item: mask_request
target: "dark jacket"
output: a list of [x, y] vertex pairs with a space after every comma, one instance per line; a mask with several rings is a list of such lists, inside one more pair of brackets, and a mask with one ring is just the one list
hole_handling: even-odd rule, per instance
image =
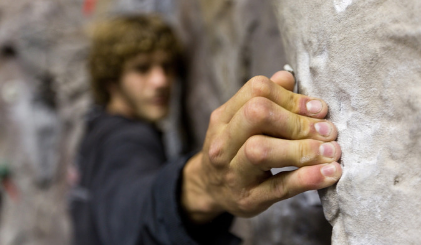
[[230, 244], [239, 244], [239, 239], [230, 234], [228, 230], [233, 217], [227, 213], [222, 215], [209, 224], [201, 226], [194, 226], [185, 220], [179, 205], [180, 177], [188, 157], [184, 157], [170, 163], [166, 163], [165, 155], [160, 133], [151, 125], [141, 121], [128, 119], [120, 116], [112, 116], [97, 108], [89, 118], [85, 135], [81, 144], [78, 162], [80, 175], [79, 185], [73, 192], [71, 200], [71, 211], [74, 227], [74, 245], [159, 245]]

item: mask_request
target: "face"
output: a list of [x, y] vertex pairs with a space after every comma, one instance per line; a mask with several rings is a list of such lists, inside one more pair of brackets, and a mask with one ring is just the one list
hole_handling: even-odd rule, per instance
[[156, 51], [150, 54], [141, 54], [131, 60], [128, 61], [125, 67], [120, 81], [111, 97], [118, 97], [120, 101], [126, 109], [126, 115], [138, 118], [151, 122], [155, 122], [165, 117], [168, 113], [171, 88], [175, 78], [175, 69], [168, 55], [162, 51]]

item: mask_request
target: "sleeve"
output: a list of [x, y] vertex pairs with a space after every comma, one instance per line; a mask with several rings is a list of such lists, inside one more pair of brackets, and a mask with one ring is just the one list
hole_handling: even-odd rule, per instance
[[[112, 141], [112, 143], [105, 143], [102, 166], [96, 176], [93, 194], [93, 212], [98, 234], [103, 245], [168, 245], [172, 244], [176, 245], [217, 244], [239, 244], [239, 239], [227, 232], [232, 220], [232, 215], [226, 214], [222, 215], [210, 224], [199, 227], [191, 225], [183, 219], [178, 200], [182, 170], [189, 157], [185, 157], [163, 166], [163, 152], [153, 142], [142, 140], [138, 137], [129, 139], [121, 137]], [[214, 238], [211, 244], [208, 239], [202, 241], [206, 236]]]

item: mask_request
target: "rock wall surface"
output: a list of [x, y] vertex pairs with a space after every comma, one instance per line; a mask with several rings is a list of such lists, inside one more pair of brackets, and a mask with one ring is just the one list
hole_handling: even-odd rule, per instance
[[338, 141], [342, 148], [343, 176], [336, 186], [320, 191], [325, 214], [333, 226], [332, 244], [418, 244], [421, 239], [421, 196], [419, 191], [421, 187], [421, 14], [421, 2], [413, 0], [395, 1], [374, 0], [370, 1], [342, 0], [325, 1], [275, 0], [279, 26], [282, 34], [288, 61], [295, 70], [299, 85], [299, 92], [324, 99], [330, 106], [329, 118], [335, 123], [339, 131]]
[[2, 190], [3, 199], [1, 206], [0, 245], [24, 245], [69, 244], [71, 228], [67, 215], [66, 206], [67, 187], [66, 176], [67, 168], [73, 159], [76, 143], [80, 136], [82, 117], [89, 102], [88, 89], [84, 67], [87, 44], [81, 27], [85, 19], [82, 13], [82, 1], [36, 0], [0, 1], [0, 160], [0, 164], [7, 165], [12, 171], [11, 178], [18, 192], [18, 198], [14, 200]]

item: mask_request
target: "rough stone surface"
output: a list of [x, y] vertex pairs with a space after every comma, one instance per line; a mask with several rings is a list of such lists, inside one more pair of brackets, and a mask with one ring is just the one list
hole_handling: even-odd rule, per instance
[[335, 123], [339, 131], [338, 141], [342, 148], [343, 176], [336, 186], [320, 192], [326, 216], [333, 226], [332, 244], [418, 244], [421, 239], [421, 196], [419, 191], [421, 187], [421, 17], [421, 2], [413, 0], [395, 1], [369, 1], [337, 0], [329, 1], [275, 0], [277, 8], [278, 21], [283, 38], [288, 61], [295, 70], [301, 93], [324, 99], [330, 106], [329, 118]]
[[68, 244], [71, 230], [66, 209], [67, 182], [66, 175], [67, 167], [73, 158], [75, 146], [81, 131], [82, 116], [89, 101], [84, 64], [87, 44], [81, 28], [84, 18], [81, 9], [81, 1], [38, 0], [0, 1], [0, 93], [0, 160], [9, 165], [12, 171], [12, 180], [15, 184], [19, 193], [19, 199], [14, 201], [2, 191], [3, 198], [1, 207], [0, 244], [5, 245], [29, 244], [33, 245], [58, 244]]

